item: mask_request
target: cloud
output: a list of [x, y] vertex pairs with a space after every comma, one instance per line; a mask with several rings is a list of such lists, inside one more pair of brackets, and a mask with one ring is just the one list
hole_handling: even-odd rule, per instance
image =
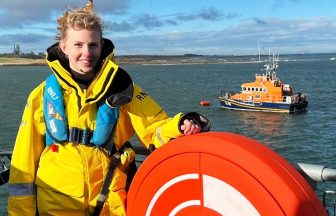
[[[209, 55], [214, 54], [234, 55], [257, 54], [258, 40], [266, 53], [270, 45], [272, 49], [281, 53], [298, 53], [302, 51], [313, 53], [314, 52], [335, 52], [336, 36], [336, 19], [323, 17], [318, 18], [302, 19], [287, 19], [271, 18], [242, 20], [240, 23], [234, 26], [219, 28], [209, 31], [198, 29], [194, 31], [186, 31], [183, 27], [171, 32], [163, 32], [159, 31], [155, 34], [150, 34], [146, 31], [135, 31], [134, 26], [126, 22], [113, 25], [114, 30], [134, 31], [130, 34], [116, 34], [111, 31], [107, 31], [104, 35], [112, 39], [117, 48], [116, 52], [118, 55], [127, 54], [178, 54], [193, 53]], [[19, 43], [23, 52], [38, 52], [43, 51], [54, 42], [54, 34], [41, 32], [41, 34], [25, 33], [7, 34], [0, 36], [0, 47], [6, 47], [7, 50], [11, 51], [14, 42]], [[160, 25], [155, 23], [148, 26]]]
[[[34, 23], [42, 23], [55, 22], [55, 15], [60, 16], [66, 8], [80, 7], [84, 6], [83, 0], [72, 0], [69, 4], [69, 1], [65, 0], [55, 0], [51, 1], [45, 0], [1, 0], [0, 19], [0, 26], [3, 28], [21, 28], [27, 25], [30, 25]], [[98, 0], [95, 5], [95, 11], [104, 14], [109, 14], [114, 13], [116, 14], [125, 12], [129, 6], [129, 2], [132, 0], [109, 0], [109, 4], [100, 4]]]
[[0, 45], [13, 44], [15, 41], [15, 43], [32, 44], [47, 40], [45, 35], [37, 34], [32, 34], [28, 33], [30, 34], [5, 34], [1, 36], [0, 41]]
[[179, 21], [187, 21], [200, 20], [198, 19], [205, 20], [211, 20], [209, 21], [219, 20], [223, 18], [227, 19], [231, 19], [236, 17], [239, 16], [238, 14], [234, 13], [224, 14], [220, 11], [215, 8], [211, 7], [207, 7], [209, 8], [203, 8], [196, 12], [188, 14], [182, 14], [176, 15], [175, 19]]
[[320, 18], [304, 19], [282, 19], [270, 18], [261, 22], [255, 22], [255, 19], [250, 21], [243, 22], [238, 26], [230, 31], [222, 31], [221, 33], [226, 35], [230, 34], [234, 36], [230, 38], [229, 44], [230, 43], [243, 48], [251, 46], [251, 43], [259, 41], [265, 45], [273, 47], [284, 52], [297, 52], [301, 49], [308, 48], [310, 52], [329, 52], [332, 50], [330, 44], [335, 44], [336, 40], [336, 22], [333, 18], [318, 17]]
[[263, 20], [258, 18], [254, 18], [253, 20], [258, 24], [264, 25], [267, 24], [266, 21]]
[[123, 22], [118, 23], [116, 22], [105, 22], [104, 26], [106, 27], [104, 28], [108, 30], [106, 31], [121, 32], [130, 32], [134, 30], [135, 28], [131, 23], [123, 21]]
[[211, 20], [218, 20], [221, 16], [221, 12], [218, 10], [212, 7], [208, 7], [210, 8], [203, 8], [198, 12], [193, 13], [189, 14], [181, 14], [177, 16], [176, 17], [177, 20], [184, 21], [189, 21], [198, 19]]
[[284, 7], [288, 4], [286, 3], [297, 3], [301, 1], [299, 0], [274, 0], [274, 2], [272, 4], [271, 8], [274, 10], [279, 10], [279, 9]]
[[184, 23], [190, 22], [198, 20], [210, 21], [218, 21], [222, 19], [233, 19], [240, 16], [240, 15], [236, 13], [232, 13], [224, 14], [220, 11], [212, 7], [207, 8], [201, 8], [198, 12], [186, 13], [180, 13], [168, 15], [164, 15], [159, 17], [154, 15], [146, 14], [137, 15], [126, 21], [123, 21], [119, 23], [115, 22], [111, 22], [107, 24], [108, 28], [109, 29], [115, 32], [128, 32], [138, 30], [141, 28], [143, 28], [147, 30], [167, 26], [176, 26], [181, 25]]
[[[304, 50], [311, 53], [318, 52], [332, 52], [336, 50], [331, 44], [336, 44], [336, 19], [321, 17], [312, 19], [283, 19], [269, 18], [258, 22], [254, 19], [244, 21], [234, 27], [209, 31], [175, 32], [153, 35], [133, 35], [129, 37], [116, 37], [115, 42], [118, 53], [125, 54], [133, 53], [140, 54], [182, 54], [187, 53], [210, 54], [222, 54], [229, 55], [233, 54], [237, 55], [254, 54], [258, 53], [258, 40], [264, 48], [264, 52], [268, 52], [268, 46], [277, 52], [284, 53], [299, 53]], [[131, 45], [128, 41], [132, 41]]]
[[24, 53], [33, 52], [37, 53], [40, 52], [44, 52], [48, 46], [49, 46], [55, 41], [54, 37], [46, 35], [29, 33], [27, 34], [15, 33], [17, 34], [7, 34], [1, 35], [0, 40], [1, 53], [2, 52], [8, 53], [12, 52], [14, 43], [20, 45], [21, 49]]
[[[105, 25], [105, 36], [112, 38], [117, 48], [117, 53], [126, 54], [182, 54], [187, 53], [210, 54], [253, 54], [257, 52], [257, 45], [258, 41], [266, 47], [270, 46], [283, 52], [294, 53], [303, 50], [310, 52], [326, 52], [335, 51], [336, 37], [336, 17], [319, 17], [303, 19], [283, 19], [271, 17], [257, 17], [249, 19], [235, 19], [242, 16], [234, 12], [225, 13], [216, 8], [210, 7], [201, 8], [189, 13], [179, 13], [157, 16], [147, 13], [130, 16], [127, 12], [131, 0], [109, 0], [109, 4], [97, 1], [95, 8], [98, 13], [104, 15]], [[36, 52], [43, 51], [54, 42], [56, 31], [56, 25], [55, 20], [69, 4], [67, 0], [48, 1], [40, 0], [1, 0], [0, 19], [0, 52], [12, 48], [14, 42], [19, 43], [23, 52]], [[295, 3], [301, 0], [279, 0], [276, 4], [282, 5]], [[71, 0], [72, 6], [83, 6], [83, 0]], [[116, 19], [115, 14], [120, 14]], [[229, 22], [229, 26], [224, 25]]]
[[161, 27], [163, 24], [163, 22], [157, 17], [152, 15], [146, 14], [144, 14], [137, 17], [135, 22], [133, 23], [137, 26], [142, 26], [146, 28], [147, 29], [149, 29], [157, 27]]
[[216, 20], [220, 19], [221, 15], [221, 12], [218, 10], [212, 7], [208, 7], [210, 8], [204, 8], [199, 12], [198, 16], [205, 20]]

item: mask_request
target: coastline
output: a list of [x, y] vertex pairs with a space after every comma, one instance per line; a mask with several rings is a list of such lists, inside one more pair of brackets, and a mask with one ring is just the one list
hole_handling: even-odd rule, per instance
[[172, 65], [195, 64], [218, 64], [239, 63], [254, 63], [258, 60], [253, 56], [208, 56], [192, 55], [166, 56], [159, 55], [147, 56], [139, 56], [133, 55], [135, 56], [116, 56], [116, 64], [129, 64], [152, 65]]
[[10, 57], [0, 57], [0, 66], [31, 66], [46, 65], [45, 60], [46, 59], [32, 59], [28, 58]]
[[[204, 55], [187, 54], [183, 55], [130, 55], [116, 56], [115, 60], [118, 65], [125, 65], [129, 64], [138, 65], [175, 65], [198, 64], [231, 64], [254, 63], [259, 63], [264, 62], [270, 57], [266, 55], [261, 56], [261, 62], [257, 55], [236, 56], [230, 55], [226, 56], [214, 55]], [[47, 65], [46, 61], [44, 56], [37, 56], [33, 58], [27, 58], [15, 56], [0, 57], [0, 66], [42, 66]], [[318, 60], [335, 60], [336, 53], [322, 53], [320, 54], [294, 54], [282, 55], [279, 59], [279, 61], [295, 61]]]
[[[148, 65], [170, 65], [193, 64], [215, 64], [238, 63], [253, 63], [257, 62], [254, 56], [235, 56], [237, 57], [231, 56], [188, 56], [184, 55], [178, 56], [169, 56], [157, 55], [149, 56], [137, 55], [132, 56], [116, 56], [115, 59], [116, 63], [120, 65], [125, 64]], [[15, 57], [0, 57], [0, 66], [42, 66], [47, 65], [45, 59], [43, 58], [36, 59]]]

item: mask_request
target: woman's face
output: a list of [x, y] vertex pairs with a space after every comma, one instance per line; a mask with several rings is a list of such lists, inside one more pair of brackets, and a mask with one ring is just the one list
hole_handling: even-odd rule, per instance
[[71, 28], [67, 30], [67, 34], [66, 38], [60, 41], [60, 48], [68, 57], [71, 69], [79, 73], [83, 74], [87, 74], [92, 73], [99, 60], [101, 53], [102, 47], [101, 36], [100, 31], [83, 29], [77, 30]]

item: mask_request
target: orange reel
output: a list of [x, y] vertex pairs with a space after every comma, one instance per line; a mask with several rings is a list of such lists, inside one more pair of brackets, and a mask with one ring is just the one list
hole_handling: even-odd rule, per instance
[[209, 216], [222, 215], [287, 215], [304, 216], [327, 215], [319, 199], [311, 187], [296, 169], [275, 152], [254, 140], [236, 134], [220, 132], [207, 132], [179, 138], [172, 141], [153, 152], [142, 164], [134, 178], [129, 191], [127, 201], [127, 216], [133, 216], [144, 215], [148, 216], [177, 215], [205, 215]]

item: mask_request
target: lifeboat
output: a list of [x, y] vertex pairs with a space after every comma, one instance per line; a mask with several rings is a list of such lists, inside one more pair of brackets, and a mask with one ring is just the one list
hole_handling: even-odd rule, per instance
[[271, 112], [279, 112], [290, 113], [306, 111], [308, 104], [307, 95], [300, 93], [294, 93], [292, 86], [283, 82], [277, 77], [278, 58], [278, 57], [273, 56], [265, 66], [265, 74], [257, 74], [254, 82], [244, 83], [241, 86], [241, 93], [222, 92], [218, 99], [222, 108], [236, 110], [258, 111]]

